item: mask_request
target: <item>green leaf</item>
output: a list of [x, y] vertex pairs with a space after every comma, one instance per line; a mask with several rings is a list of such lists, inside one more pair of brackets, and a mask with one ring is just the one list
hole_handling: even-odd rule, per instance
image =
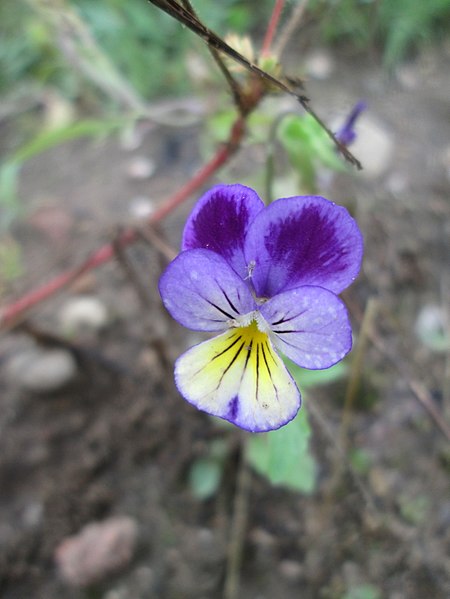
[[229, 448], [228, 444], [223, 439], [217, 439], [208, 445], [209, 455], [198, 459], [192, 464], [189, 474], [189, 485], [194, 496], [198, 499], [203, 500], [208, 499], [213, 496], [217, 492], [222, 476], [225, 461]]
[[373, 585], [369, 584], [361, 584], [350, 589], [341, 599], [381, 599], [382, 595], [379, 589]]
[[22, 252], [20, 246], [11, 238], [8, 237], [0, 242], [0, 295], [2, 290], [1, 281], [12, 281], [20, 277], [24, 272]]
[[62, 143], [85, 136], [97, 137], [107, 135], [119, 129], [129, 122], [130, 118], [118, 118], [102, 120], [92, 119], [83, 120], [72, 124], [42, 132], [35, 137], [29, 142], [17, 150], [10, 159], [9, 162], [21, 163], [42, 152]]
[[414, 496], [416, 497], [410, 497], [406, 495], [402, 495], [399, 499], [400, 512], [405, 521], [415, 525], [420, 525], [425, 521], [430, 509], [430, 501], [428, 497], [424, 495]]
[[309, 439], [311, 432], [305, 407], [303, 406], [296, 418], [291, 422], [278, 430], [267, 433], [251, 435], [248, 439], [246, 456], [249, 463], [258, 473], [266, 477], [272, 485], [284, 487], [305, 493], [311, 493], [315, 490], [316, 480], [316, 463], [309, 450]]
[[18, 178], [18, 174], [19, 168], [17, 164], [13, 163], [6, 163], [0, 167], [0, 205], [1, 209], [0, 218], [0, 230], [6, 230], [20, 213], [20, 205], [17, 192]]
[[362, 475], [366, 475], [369, 471], [373, 461], [371, 454], [367, 450], [363, 448], [356, 448], [351, 450], [349, 456], [350, 462], [352, 466], [357, 473]]
[[216, 493], [219, 486], [222, 474], [222, 463], [212, 458], [202, 458], [195, 461], [192, 465], [189, 474], [189, 483], [193, 494], [197, 499], [204, 500], [210, 498]]

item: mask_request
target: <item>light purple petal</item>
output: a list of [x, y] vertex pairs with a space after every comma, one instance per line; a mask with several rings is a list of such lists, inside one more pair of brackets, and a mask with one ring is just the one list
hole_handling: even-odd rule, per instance
[[254, 265], [251, 279], [258, 297], [272, 297], [278, 293], [304, 285], [319, 286], [334, 292], [339, 293], [352, 283], [359, 271], [363, 252], [363, 243], [362, 236], [356, 223], [346, 209], [318, 196], [301, 196], [278, 200], [269, 206], [255, 218], [248, 230], [245, 247], [246, 263]]
[[220, 254], [243, 279], [247, 276], [247, 266], [244, 259], [243, 247], [245, 237], [249, 224], [260, 211], [264, 208], [264, 204], [254, 190], [239, 184], [233, 185], [217, 185], [205, 194], [197, 203], [187, 221], [184, 230], [182, 244], [182, 250], [198, 248], [205, 248]]
[[255, 306], [253, 298], [248, 288], [242, 279], [236, 274], [222, 257], [208, 250], [199, 249], [182, 252], [167, 268], [161, 277], [159, 283], [160, 294], [166, 308], [173, 317], [184, 326], [193, 330], [212, 331], [220, 331], [227, 328], [227, 323], [239, 315], [248, 313], [253, 310]]
[[275, 296], [260, 307], [260, 311], [272, 331], [271, 338], [274, 346], [301, 367], [309, 369], [322, 369], [327, 368], [338, 362], [351, 350], [352, 342], [351, 328], [345, 306], [334, 293], [318, 287], [301, 287]]

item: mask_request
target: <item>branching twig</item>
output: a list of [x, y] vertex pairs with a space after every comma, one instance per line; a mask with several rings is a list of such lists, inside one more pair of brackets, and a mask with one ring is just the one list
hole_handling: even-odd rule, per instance
[[[193, 31], [211, 47], [225, 54], [248, 70], [255, 74], [264, 84], [267, 92], [274, 88], [294, 97], [304, 109], [320, 126], [329, 137], [344, 158], [359, 169], [362, 169], [362, 165], [343, 143], [338, 140], [335, 135], [309, 104], [309, 100], [305, 95], [297, 93], [287, 77], [282, 80], [277, 78], [250, 61], [225, 42], [220, 37], [207, 27], [187, 9], [174, 0], [148, 0], [153, 4]], [[241, 97], [239, 105], [243, 114], [247, 114], [245, 99]], [[249, 109], [252, 110], [253, 98], [249, 97]], [[302, 85], [302, 81], [298, 80], [295, 85]]]

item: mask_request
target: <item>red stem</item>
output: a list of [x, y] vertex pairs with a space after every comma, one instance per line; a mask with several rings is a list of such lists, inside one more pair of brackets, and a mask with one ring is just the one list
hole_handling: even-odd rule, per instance
[[263, 57], [269, 54], [271, 46], [279, 21], [285, 2], [285, 0], [276, 0], [268, 26], [265, 35], [263, 43], [261, 53]]
[[[7, 328], [15, 325], [25, 312], [57, 293], [81, 275], [109, 261], [115, 254], [113, 243], [107, 243], [98, 249], [84, 262], [77, 268], [65, 271], [37, 289], [33, 290], [16, 301], [5, 307], [0, 313], [0, 328]], [[152, 224], [159, 222], [183, 202], [228, 160], [238, 148], [244, 133], [245, 125], [243, 118], [239, 117], [235, 122], [231, 131], [228, 143], [220, 147], [213, 158], [201, 168], [193, 178], [189, 181], [177, 192], [160, 205], [158, 209], [149, 217], [148, 222]], [[121, 234], [120, 242], [123, 246], [131, 244], [138, 238], [135, 229], [127, 229]]]

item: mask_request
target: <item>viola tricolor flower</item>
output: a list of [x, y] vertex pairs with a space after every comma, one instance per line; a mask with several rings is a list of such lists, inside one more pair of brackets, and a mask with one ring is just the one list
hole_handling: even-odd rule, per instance
[[301, 406], [301, 396], [279, 353], [306, 369], [326, 369], [339, 361], [351, 350], [352, 336], [346, 308], [337, 295], [353, 282], [360, 269], [363, 248], [362, 237], [357, 225], [346, 209], [318, 196], [292, 197], [278, 200], [266, 207], [254, 190], [241, 185], [217, 185], [198, 201], [185, 225], [181, 252], [167, 268], [160, 279], [159, 288], [164, 305], [171, 315], [184, 326], [193, 330], [213, 332], [219, 335], [190, 349], [175, 362], [175, 382], [184, 398], [201, 410], [229, 421], [242, 428], [256, 433], [280, 428], [294, 418]]

